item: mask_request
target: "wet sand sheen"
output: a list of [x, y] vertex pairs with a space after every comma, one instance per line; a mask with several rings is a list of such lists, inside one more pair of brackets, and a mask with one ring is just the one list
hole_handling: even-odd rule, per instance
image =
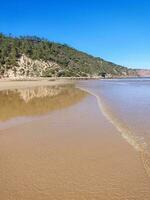
[[33, 116], [42, 115], [52, 111], [59, 110], [77, 103], [81, 100], [87, 95], [89, 95], [87, 93], [76, 88], [75, 85], [71, 84], [65, 84], [67, 85], [49, 86], [44, 86], [29, 88], [19, 89], [0, 91], [0, 122], [2, 121], [3, 122], [13, 118], [24, 116]]
[[150, 128], [149, 123], [149, 112], [150, 114], [149, 105], [150, 93], [149, 91], [150, 79], [140, 78], [142, 79], [118, 79], [98, 81], [80, 81], [79, 87], [81, 87], [90, 93], [97, 99], [97, 103], [100, 109], [105, 117], [116, 129], [120, 134], [135, 150], [139, 152], [143, 166], [148, 176], [150, 177], [150, 141], [149, 132]]
[[34, 200], [64, 199], [68, 200], [73, 199], [103, 199], [116, 200], [125, 199], [146, 200], [150, 199], [150, 181], [145, 172], [139, 156], [133, 148], [117, 134], [115, 129], [103, 116], [98, 109], [96, 100], [93, 96], [89, 96], [77, 104], [68, 108], [54, 112], [46, 119], [35, 121], [6, 130], [0, 131], [0, 189], [1, 199], [6, 200], [10, 199], [13, 200], [27, 199]]
[[146, 151], [144, 147], [145, 143], [143, 144], [138, 143], [136, 137], [137, 136], [134, 136], [131, 130], [123, 123], [118, 119], [114, 116], [116, 115], [110, 111], [109, 110], [107, 106], [106, 106], [104, 101], [96, 94], [88, 89], [85, 89], [81, 87], [78, 88], [80, 88], [84, 91], [88, 92], [90, 94], [96, 98], [97, 102], [97, 104], [99, 108], [103, 114], [106, 119], [112, 124], [121, 135], [134, 149], [140, 153], [141, 159], [142, 162], [148, 177], [150, 177], [150, 155], [148, 151]]

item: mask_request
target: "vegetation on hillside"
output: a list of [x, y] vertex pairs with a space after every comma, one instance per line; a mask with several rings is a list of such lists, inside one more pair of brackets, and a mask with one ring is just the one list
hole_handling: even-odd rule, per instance
[[58, 68], [46, 70], [44, 74], [45, 77], [54, 75], [60, 77], [62, 76], [67, 77], [73, 76], [77, 77], [84, 76], [90, 76], [101, 75], [102, 72], [107, 74], [120, 76], [123, 75], [131, 75], [136, 72], [133, 70], [129, 70], [128, 68], [114, 64], [115, 63], [108, 62], [100, 58], [94, 57], [70, 47], [68, 45], [51, 42], [47, 40], [39, 38], [35, 36], [17, 37], [7, 36], [3, 34], [0, 34], [0, 75], [3, 76], [7, 70], [12, 69], [15, 71], [18, 64], [18, 60], [23, 54], [30, 58], [34, 60], [51, 61], [57, 63], [60, 67]]

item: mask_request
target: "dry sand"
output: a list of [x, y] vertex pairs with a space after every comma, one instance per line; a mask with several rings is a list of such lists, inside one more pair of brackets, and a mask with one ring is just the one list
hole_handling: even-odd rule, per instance
[[52, 113], [46, 118], [31, 122], [11, 128], [7, 130], [0, 131], [0, 199], [5, 200], [95, 200], [150, 200], [150, 181], [145, 172], [139, 156], [135, 150], [125, 141], [121, 137], [114, 127], [106, 120], [98, 109], [96, 100], [93, 96], [88, 96], [78, 104]]

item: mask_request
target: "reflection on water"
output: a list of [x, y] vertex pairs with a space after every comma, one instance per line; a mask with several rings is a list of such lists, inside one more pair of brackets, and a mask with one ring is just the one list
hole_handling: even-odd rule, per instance
[[45, 87], [45, 86], [33, 88], [21, 89], [10, 90], [4, 91], [0, 91], [0, 123], [13, 118], [24, 116], [33, 116], [40, 115], [59, 109], [72, 105], [78, 102], [86, 96], [86, 93], [74, 87], [74, 85], [63, 85], [61, 86], [54, 86], [50, 87], [50, 86]]

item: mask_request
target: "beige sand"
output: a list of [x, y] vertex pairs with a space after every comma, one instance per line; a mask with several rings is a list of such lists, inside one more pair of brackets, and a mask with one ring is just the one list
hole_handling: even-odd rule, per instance
[[16, 89], [20, 89], [32, 87], [41, 86], [53, 86], [65, 84], [72, 83], [74, 82], [70, 80], [61, 79], [55, 80], [52, 81], [52, 79], [48, 80], [49, 79], [42, 79], [40, 80], [33, 80], [21, 81], [17, 81], [13, 80], [15, 81], [5, 80], [0, 80], [0, 92], [1, 90]]
[[83, 200], [95, 200], [150, 200], [150, 181], [145, 172], [139, 156], [135, 150], [125, 141], [122, 139], [114, 127], [103, 117], [98, 108], [94, 97], [88, 96], [86, 99], [71, 107], [59, 111], [53, 112], [50, 116], [45, 119], [32, 122], [9, 129], [0, 132], [0, 199], [5, 200]]

